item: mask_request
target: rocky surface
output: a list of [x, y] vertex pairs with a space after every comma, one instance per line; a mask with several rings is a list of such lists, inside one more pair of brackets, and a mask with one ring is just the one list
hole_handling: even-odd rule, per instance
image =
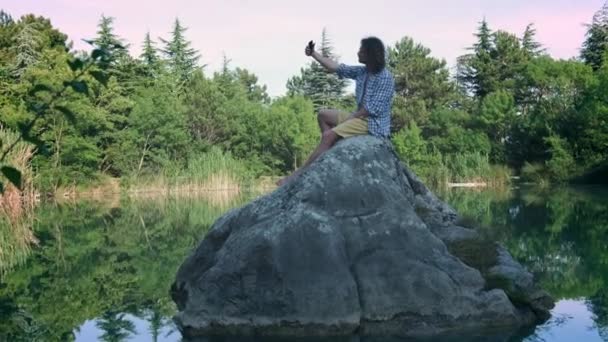
[[441, 201], [398, 160], [389, 142], [367, 136], [342, 140], [295, 180], [241, 208], [231, 210], [216, 222], [200, 244], [180, 267], [171, 291], [179, 310], [175, 319], [184, 336], [224, 334], [251, 335], [304, 336], [366, 334], [370, 335], [431, 336], [458, 334], [468, 331], [513, 331], [536, 324], [548, 318], [553, 301], [545, 292], [535, 286], [532, 275], [516, 262], [502, 246], [479, 235], [475, 230], [459, 226], [459, 215], [450, 207]]

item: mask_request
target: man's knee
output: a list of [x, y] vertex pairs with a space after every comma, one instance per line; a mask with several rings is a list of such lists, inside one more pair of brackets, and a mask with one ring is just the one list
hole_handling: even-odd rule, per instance
[[328, 146], [332, 146], [340, 137], [332, 130], [328, 130], [324, 132], [323, 132], [322, 136], [321, 143], [326, 145]]
[[323, 109], [322, 109], [318, 111], [317, 116], [318, 121], [321, 122], [327, 123], [329, 114], [327, 110]]

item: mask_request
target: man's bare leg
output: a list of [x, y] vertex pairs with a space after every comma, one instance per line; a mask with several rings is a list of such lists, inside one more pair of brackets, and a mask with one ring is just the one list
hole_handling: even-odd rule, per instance
[[306, 162], [297, 170], [289, 176], [282, 179], [277, 182], [277, 185], [281, 186], [299, 175], [306, 168], [319, 157], [323, 153], [331, 148], [340, 138], [335, 132], [329, 129], [322, 133], [322, 138], [320, 143], [310, 156]]
[[[334, 127], [338, 124], [339, 115], [340, 111], [331, 109], [322, 109], [318, 111], [317, 117], [318, 123], [322, 134]], [[323, 143], [323, 135], [322, 140], [317, 148], [311, 155], [307, 161], [300, 169], [295, 171], [292, 175], [285, 177], [279, 180], [276, 184], [280, 186], [285, 183], [288, 179], [292, 179], [294, 175], [295, 176], [301, 172], [298, 171], [312, 163], [308, 161], [312, 158]]]
[[319, 111], [317, 117], [318, 121], [321, 132], [322, 133], [336, 126], [337, 126], [340, 111], [331, 109], [323, 109]]

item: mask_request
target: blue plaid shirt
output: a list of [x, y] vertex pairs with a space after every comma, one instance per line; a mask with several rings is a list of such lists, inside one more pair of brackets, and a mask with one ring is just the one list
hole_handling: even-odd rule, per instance
[[[336, 72], [339, 78], [349, 78], [356, 81], [356, 99], [359, 107], [363, 106], [369, 113], [368, 124], [369, 134], [378, 137], [386, 138], [390, 136], [391, 113], [394, 90], [394, 80], [392, 74], [385, 68], [377, 74], [368, 73], [366, 67], [364, 66], [348, 66], [344, 64], [340, 64]], [[368, 74], [367, 88], [364, 95], [364, 89], [365, 77]]]

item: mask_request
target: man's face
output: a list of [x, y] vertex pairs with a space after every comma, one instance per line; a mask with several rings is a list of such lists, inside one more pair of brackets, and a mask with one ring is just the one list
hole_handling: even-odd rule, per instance
[[358, 59], [360, 63], [365, 63], [366, 61], [365, 51], [364, 50], [361, 46], [357, 54], [358, 55]]

